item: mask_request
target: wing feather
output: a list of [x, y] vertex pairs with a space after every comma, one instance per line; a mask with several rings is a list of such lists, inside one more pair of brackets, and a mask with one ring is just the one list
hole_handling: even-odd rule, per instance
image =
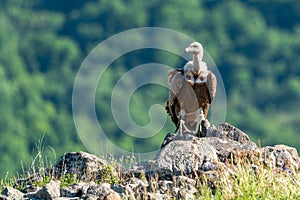
[[168, 76], [168, 82], [170, 86], [169, 97], [167, 101], [166, 102], [166, 108], [167, 112], [171, 117], [172, 121], [177, 125], [179, 120], [178, 118], [178, 114], [180, 111], [180, 105], [178, 100], [176, 94], [178, 94], [182, 86], [184, 79], [182, 70], [174, 70], [170, 72]]
[[217, 80], [216, 77], [210, 70], [207, 76], [207, 80], [206, 84], [209, 91], [210, 97], [210, 103], [212, 102], [215, 97], [216, 93], [217, 84]]
[[181, 69], [176, 69], [174, 70], [170, 72], [169, 71], [168, 78], [168, 84], [171, 85], [172, 79], [177, 73], [179, 73], [183, 74], [183, 70]]

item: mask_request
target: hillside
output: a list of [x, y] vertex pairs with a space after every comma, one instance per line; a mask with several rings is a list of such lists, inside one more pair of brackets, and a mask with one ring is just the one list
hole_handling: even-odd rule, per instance
[[[300, 124], [300, 54], [300, 9], [298, 1], [286, 1], [262, 2], [249, 0], [243, 1], [223, 0], [217, 1], [193, 0], [186, 2], [178, 0], [155, 1], [125, 0], [92, 0], [62, 1], [31, 0], [21, 1], [1, 0], [0, 11], [0, 107], [1, 111], [0, 124], [0, 177], [13, 176], [29, 166], [36, 160], [36, 147], [42, 134], [44, 151], [49, 163], [56, 162], [58, 155], [73, 151], [90, 151], [88, 147], [84, 146], [73, 118], [73, 89], [77, 74], [86, 57], [101, 43], [134, 28], [149, 27], [159, 27], [179, 32], [203, 44], [207, 56], [211, 57], [220, 73], [226, 93], [226, 119], [222, 122], [227, 121], [245, 131], [255, 143], [261, 142], [263, 146], [278, 144], [286, 144], [300, 150], [299, 136]], [[144, 85], [133, 92], [129, 102], [129, 116], [137, 127], [148, 127], [147, 131], [153, 136], [138, 138], [128, 134], [143, 134], [137, 130], [125, 130], [118, 125], [111, 107], [113, 93], [116, 84], [126, 74], [145, 64], [156, 63], [168, 66], [172, 69], [182, 67], [187, 59], [167, 50], [144, 47], [120, 55], [110, 63], [95, 90], [95, 105], [90, 107], [96, 111], [97, 121], [108, 138], [119, 148], [128, 152], [149, 152], [159, 149], [165, 134], [174, 130], [174, 126], [163, 109], [157, 109], [159, 104], [163, 107], [168, 94], [168, 89], [157, 84]], [[163, 37], [150, 35], [149, 38], [166, 47], [176, 49], [177, 53], [184, 50], [177, 44], [181, 41], [172, 42], [172, 37]], [[151, 115], [167, 119], [163, 127], [147, 126], [151, 121]], [[107, 58], [116, 54], [122, 48], [118, 45], [111, 45], [108, 49], [104, 49], [106, 54], [102, 58]], [[133, 34], [122, 47], [130, 47], [142, 41]], [[167, 82], [167, 77], [161, 72], [154, 83]], [[129, 94], [126, 90], [117, 94], [117, 99], [122, 100]], [[103, 156], [103, 152], [95, 153], [99, 157]], [[88, 95], [84, 93], [80, 95], [83, 99]], [[145, 72], [145, 78], [151, 76]], [[98, 62], [97, 69], [102, 68]]]
[[228, 123], [224, 123], [215, 128], [210, 128], [206, 137], [200, 138], [190, 134], [178, 135], [169, 133], [165, 139], [161, 149], [154, 159], [141, 163], [134, 163], [127, 169], [115, 160], [105, 160], [84, 152], [71, 152], [64, 155], [51, 167], [44, 171], [40, 171], [24, 178], [16, 180], [7, 187], [8, 183], [1, 182], [2, 194], [0, 198], [4, 200], [9, 198], [22, 199], [68, 199], [72, 200], [79, 199], [216, 199], [300, 199], [300, 159], [295, 148], [282, 145], [258, 147], [252, 142], [246, 134]]

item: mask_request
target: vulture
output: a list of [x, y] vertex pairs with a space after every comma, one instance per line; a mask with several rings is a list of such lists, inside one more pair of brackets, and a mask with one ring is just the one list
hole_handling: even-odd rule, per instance
[[176, 132], [180, 129], [181, 134], [185, 132], [190, 132], [198, 134], [200, 136], [204, 136], [209, 122], [206, 120], [210, 106], [216, 94], [217, 80], [215, 75], [208, 69], [206, 64], [203, 60], [203, 48], [201, 44], [197, 42], [192, 42], [185, 50], [186, 53], [193, 54], [193, 60], [186, 63], [182, 69], [177, 69], [170, 72], [168, 76], [168, 83], [170, 87], [169, 96], [166, 102], [166, 111], [170, 116], [176, 127]]

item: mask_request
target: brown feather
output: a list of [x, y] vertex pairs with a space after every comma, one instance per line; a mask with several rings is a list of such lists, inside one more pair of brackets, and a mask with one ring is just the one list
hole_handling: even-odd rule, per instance
[[173, 78], [176, 73], [180, 73], [183, 74], [183, 70], [181, 69], [176, 69], [168, 73], [168, 84], [171, 85], [172, 78]]
[[211, 100], [210, 96], [209, 91], [206, 84], [204, 83], [200, 83], [202, 84], [194, 84], [193, 88], [197, 96], [198, 104], [199, 108], [201, 107], [203, 110], [204, 116], [206, 119], [208, 112]]
[[[195, 130], [196, 126], [198, 122], [199, 112], [199, 108], [202, 108], [203, 110], [204, 117], [207, 118], [209, 108], [216, 94], [217, 80], [215, 76], [212, 72], [207, 70], [207, 66], [205, 62], [202, 61], [203, 57], [203, 48], [201, 44], [197, 42], [192, 42], [185, 50], [185, 52], [193, 54], [193, 61], [187, 62], [183, 69], [179, 70], [175, 70], [171, 71], [168, 75], [168, 83], [170, 86], [169, 98], [166, 102], [166, 109], [172, 120], [177, 127], [179, 121], [179, 117], [182, 117], [186, 125]], [[181, 111], [183, 112], [181, 116], [179, 116]]]
[[196, 122], [195, 119], [197, 119], [197, 113], [194, 111], [197, 111], [199, 107], [196, 94], [195, 93], [193, 88], [185, 79], [182, 73], [180, 71], [172, 75], [170, 82], [170, 87], [169, 98], [166, 103], [166, 109], [175, 125], [177, 125], [179, 121], [179, 113], [181, 109], [184, 109], [186, 113], [193, 113], [189, 115], [186, 115], [186, 119], [185, 120], [189, 123], [187, 124], [192, 125]]
[[209, 103], [211, 104], [216, 94], [217, 82], [216, 76], [210, 71], [209, 72], [207, 76], [207, 79], [206, 84], [209, 91], [210, 96], [210, 100]]

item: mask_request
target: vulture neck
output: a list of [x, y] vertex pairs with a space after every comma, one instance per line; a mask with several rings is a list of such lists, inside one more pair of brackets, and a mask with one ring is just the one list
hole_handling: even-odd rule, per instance
[[193, 61], [194, 69], [194, 73], [198, 74], [200, 70], [200, 62], [202, 61], [202, 57], [201, 54], [193, 54]]

